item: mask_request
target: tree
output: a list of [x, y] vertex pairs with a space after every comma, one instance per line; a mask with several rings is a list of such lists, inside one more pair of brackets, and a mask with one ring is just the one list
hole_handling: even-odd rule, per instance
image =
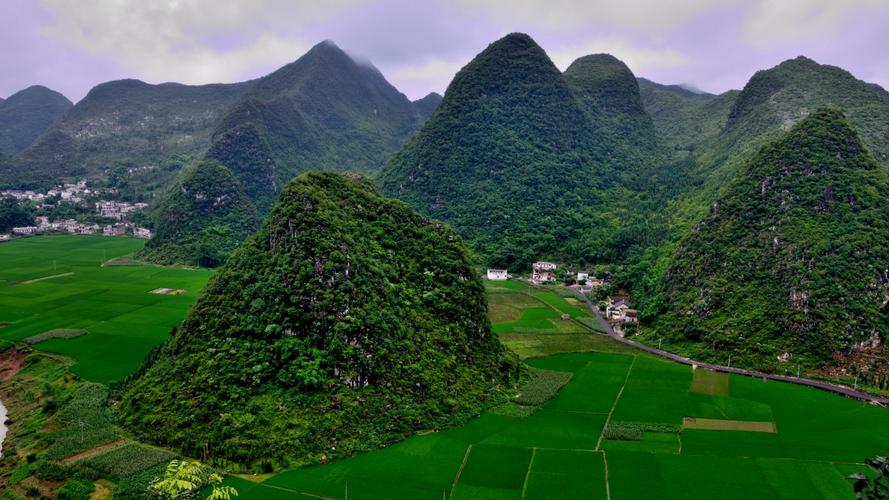
[[205, 465], [196, 461], [172, 460], [167, 467], [163, 478], [157, 478], [150, 484], [148, 489], [149, 497], [166, 500], [196, 498], [201, 488], [210, 485], [212, 489], [206, 500], [229, 500], [233, 497], [238, 495], [236, 489], [230, 486], [223, 486], [219, 485], [224, 478]]
[[853, 488], [856, 494], [857, 500], [889, 500], [889, 459], [885, 456], [878, 456], [872, 459], [866, 459], [865, 464], [877, 474], [871, 478], [863, 473], [858, 473], [850, 475], [848, 479], [854, 481]]

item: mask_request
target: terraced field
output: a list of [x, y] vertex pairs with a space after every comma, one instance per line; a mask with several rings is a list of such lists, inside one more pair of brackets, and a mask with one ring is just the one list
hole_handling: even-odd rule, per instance
[[[123, 378], [138, 366], [146, 353], [169, 335], [170, 330], [181, 322], [188, 308], [211, 275], [211, 271], [177, 269], [135, 265], [102, 265], [110, 260], [139, 250], [145, 241], [129, 238], [112, 238], [96, 236], [53, 236], [29, 238], [0, 245], [0, 326], [0, 339], [23, 340], [39, 335], [53, 337], [35, 344], [37, 349], [68, 355], [79, 361], [72, 367], [73, 372], [87, 380], [104, 383]], [[184, 293], [177, 295], [148, 293], [158, 288], [185, 289]], [[86, 331], [80, 336], [42, 335], [54, 331]]]
[[[527, 359], [528, 366], [573, 374], [557, 396], [525, 417], [511, 417], [489, 411], [462, 428], [418, 436], [388, 448], [328, 464], [283, 472], [259, 482], [229, 477], [244, 499], [311, 497], [340, 498], [482, 498], [486, 499], [551, 498], [633, 499], [638, 498], [712, 499], [751, 498], [855, 498], [846, 475], [862, 469], [861, 460], [889, 450], [889, 409], [870, 406], [810, 388], [700, 370], [654, 358], [625, 352], [623, 346], [594, 335], [591, 341], [577, 340], [591, 334], [580, 329], [570, 332], [544, 326], [541, 314], [526, 315], [528, 310], [542, 309], [532, 300], [551, 292], [543, 302], [561, 305], [555, 292], [532, 291], [510, 284], [512, 289], [498, 284], [490, 289], [492, 302], [520, 310], [519, 320], [514, 313], [494, 325], [509, 344], [526, 350], [521, 334], [541, 339], [577, 335], [570, 343], [560, 340], [555, 346], [578, 345], [596, 352], [570, 353]], [[690, 419], [713, 421], [719, 430], [684, 428]], [[544, 342], [523, 352], [526, 356], [557, 348]], [[559, 312], [546, 318], [552, 325], [561, 320]], [[757, 427], [766, 422], [772, 432]], [[499, 295], [526, 294], [520, 298]]]

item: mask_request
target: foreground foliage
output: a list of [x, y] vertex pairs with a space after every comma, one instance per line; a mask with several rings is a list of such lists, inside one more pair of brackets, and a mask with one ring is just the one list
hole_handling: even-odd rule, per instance
[[490, 329], [483, 287], [471, 265], [463, 244], [448, 226], [422, 218], [401, 203], [380, 197], [367, 182], [333, 174], [307, 173], [289, 183], [261, 229], [246, 241], [216, 274], [172, 340], [152, 355], [121, 392], [118, 410], [122, 421], [139, 436], [212, 461], [265, 468], [328, 458], [383, 445], [419, 430], [451, 425], [475, 415], [518, 375], [518, 366]]

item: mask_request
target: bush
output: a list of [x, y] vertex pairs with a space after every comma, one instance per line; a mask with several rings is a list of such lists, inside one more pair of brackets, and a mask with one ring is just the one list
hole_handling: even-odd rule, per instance
[[65, 483], [56, 493], [55, 499], [60, 500], [85, 500], [89, 499], [94, 489], [94, 484], [92, 483], [77, 479], [73, 479]]
[[602, 435], [606, 439], [613, 440], [636, 441], [641, 440], [643, 432], [676, 433], [680, 432], [680, 426], [673, 424], [658, 423], [638, 422], [610, 422]]

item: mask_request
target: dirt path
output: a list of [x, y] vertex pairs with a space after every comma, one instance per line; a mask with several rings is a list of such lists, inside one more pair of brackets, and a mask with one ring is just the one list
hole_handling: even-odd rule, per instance
[[97, 446], [66, 458], [60, 461], [64, 465], [68, 465], [99, 455], [123, 445], [127, 442], [123, 439], [118, 439], [117, 441]]
[[21, 282], [18, 284], [29, 284], [52, 279], [69, 276], [75, 274], [72, 272], [65, 273], [59, 274], [37, 278]]

